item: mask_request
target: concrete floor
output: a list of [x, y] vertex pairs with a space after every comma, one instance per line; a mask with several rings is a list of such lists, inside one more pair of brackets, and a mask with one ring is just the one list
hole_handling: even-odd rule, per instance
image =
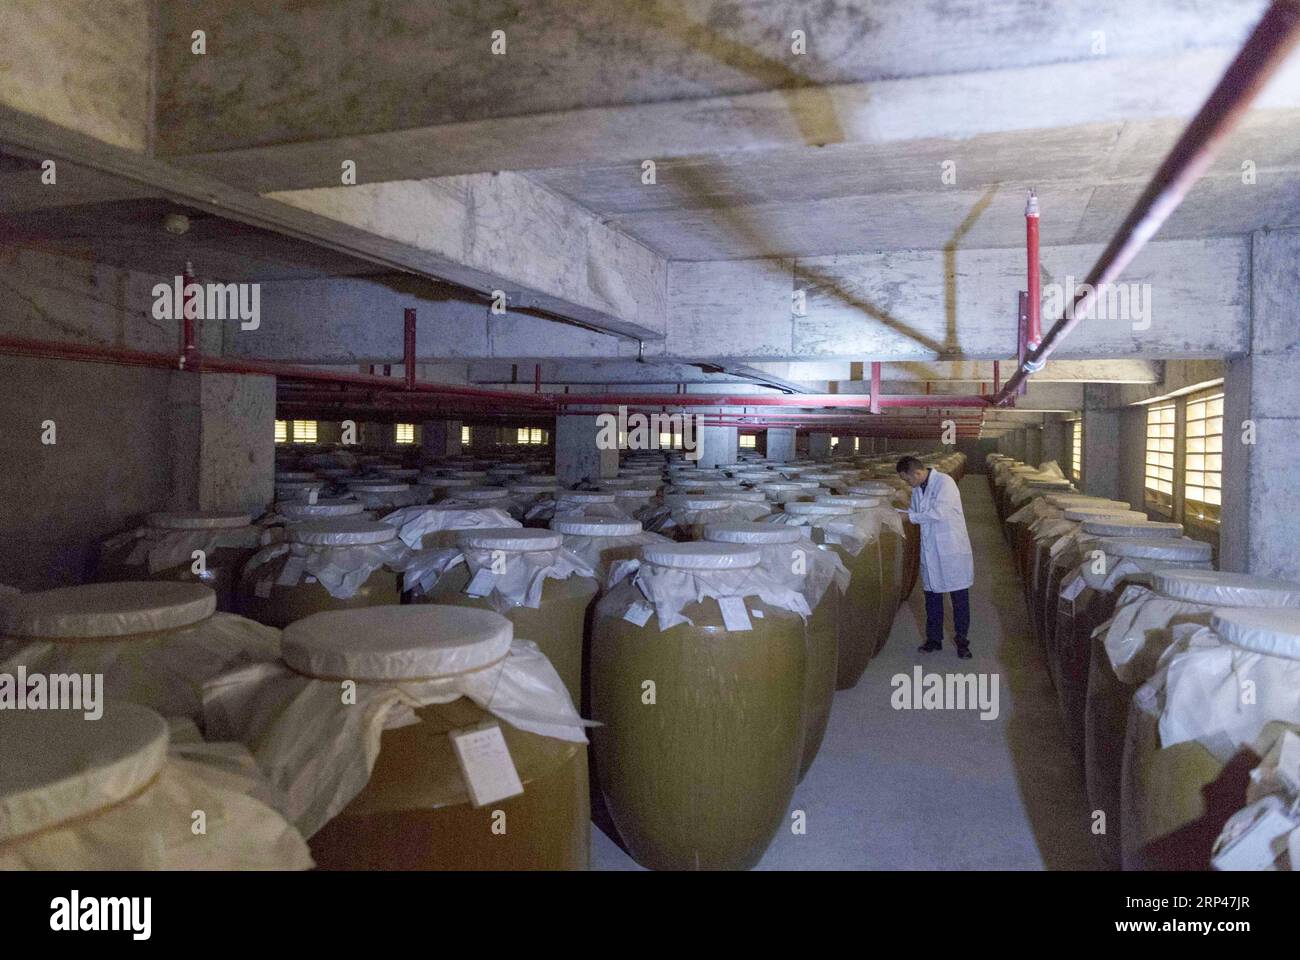
[[[949, 640], [943, 651], [923, 656], [916, 651], [924, 631], [924, 607], [920, 584], [896, 619], [889, 643], [854, 689], [837, 693], [827, 735], [816, 762], [796, 791], [790, 809], [806, 812], [807, 833], [795, 836], [788, 826], [779, 831], [758, 868], [782, 870], [881, 869], [1094, 869], [1082, 770], [1069, 756], [1045, 664], [1031, 636], [1023, 596], [983, 475], [971, 474], [960, 485], [976, 563], [970, 639], [975, 659], [959, 662]], [[996, 719], [982, 720], [976, 711], [904, 711], [891, 708], [892, 676], [910, 673], [919, 661], [927, 671], [997, 673], [1000, 713]], [[602, 870], [641, 869], [613, 842], [593, 826], [592, 868]]]

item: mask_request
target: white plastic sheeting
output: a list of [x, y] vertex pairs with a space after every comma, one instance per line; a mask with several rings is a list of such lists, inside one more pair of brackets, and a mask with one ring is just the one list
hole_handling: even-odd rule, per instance
[[[383, 731], [420, 722], [415, 709], [468, 697], [486, 711], [520, 729], [544, 736], [585, 744], [584, 726], [558, 674], [532, 641], [512, 639], [512, 624], [496, 613], [472, 608], [421, 604], [318, 613], [293, 623], [285, 630], [285, 660], [237, 670], [209, 682], [205, 696], [205, 720], [209, 735], [249, 744], [262, 770], [284, 795], [286, 815], [309, 838], [343, 809], [366, 785], [379, 755]], [[339, 689], [341, 681], [355, 682], [355, 702], [345, 703]]]
[[219, 548], [255, 549], [259, 546], [261, 530], [246, 513], [205, 513], [197, 514], [159, 513], [151, 515], [145, 525], [110, 537], [101, 543], [101, 551], [108, 552], [120, 550], [134, 541], [135, 545], [125, 559], [125, 564], [143, 566], [151, 574], [180, 565], [190, 565], [196, 549], [208, 554]]
[[256, 581], [258, 569], [285, 555], [299, 561], [291, 570], [288, 563], [275, 575], [265, 571], [265, 577], [283, 586], [294, 586], [305, 576], [314, 576], [335, 599], [350, 599], [376, 571], [383, 566], [400, 573], [410, 561], [413, 552], [397, 537], [397, 528], [385, 523], [344, 518], [340, 520], [307, 522], [293, 525], [287, 529], [288, 542], [267, 546], [250, 558], [244, 569], [244, 576]]
[[[191, 723], [174, 724], [178, 741], [172, 743], [168, 725], [156, 712], [130, 703], [112, 703], [98, 722], [85, 723], [80, 716], [59, 712], [4, 712], [0, 720], [0, 818], [0, 870], [86, 870], [308, 869], [314, 865], [302, 836], [265, 798], [271, 793], [247, 750], [238, 744], [202, 743]], [[195, 810], [204, 812], [206, 832], [197, 834], [191, 829]]]
[[832, 582], [836, 582], [842, 592], [850, 585], [850, 572], [835, 552], [820, 547], [807, 537], [804, 528], [772, 524], [736, 522], [727, 524], [707, 525], [704, 531], [704, 541], [738, 544], [758, 548], [762, 554], [762, 567], [803, 595], [811, 611], [818, 605]]
[[641, 594], [654, 608], [661, 631], [679, 624], [693, 622], [682, 611], [688, 604], [710, 598], [758, 596], [764, 603], [806, 616], [812, 612], [805, 598], [796, 588], [776, 577], [762, 566], [762, 552], [754, 547], [696, 541], [687, 543], [669, 543], [644, 547], [640, 564], [632, 580]]
[[638, 520], [600, 517], [558, 518], [551, 523], [552, 530], [562, 535], [564, 547], [595, 570], [603, 589], [611, 588], [635, 571], [639, 563], [633, 555], [607, 563], [605, 557], [612, 552], [636, 554], [642, 546], [670, 542], [659, 534], [644, 530]]
[[768, 515], [770, 511], [768, 504], [748, 500], [686, 494], [669, 494], [664, 497], [663, 504], [646, 511], [641, 518], [645, 528], [657, 532], [708, 523], [716, 523], [737, 520], [753, 521]]
[[499, 528], [521, 526], [507, 511], [495, 506], [457, 506], [445, 501], [436, 505], [426, 505], [401, 508], [384, 516], [381, 521], [397, 528], [399, 539], [413, 550], [419, 550], [425, 535], [444, 531], [483, 528]]
[[1089, 546], [1088, 554], [1100, 550], [1101, 558], [1085, 557], [1072, 574], [1061, 582], [1065, 590], [1077, 575], [1092, 589], [1107, 592], [1113, 592], [1122, 580], [1151, 573], [1159, 569], [1170, 567], [1212, 570], [1212, 550], [1209, 544], [1187, 538], [1124, 539], [1104, 537]]

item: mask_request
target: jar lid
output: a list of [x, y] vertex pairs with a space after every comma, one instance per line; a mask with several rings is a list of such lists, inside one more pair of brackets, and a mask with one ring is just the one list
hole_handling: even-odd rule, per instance
[[1082, 521], [1082, 533], [1106, 537], [1154, 539], [1163, 538], [1177, 538], [1182, 535], [1183, 527], [1178, 523], [1158, 522], [1143, 520], [1126, 521], [1110, 517]]
[[277, 492], [283, 490], [301, 490], [320, 489], [325, 485], [325, 481], [320, 480], [300, 481], [283, 481], [277, 480], [274, 485]]
[[355, 481], [348, 484], [350, 490], [354, 492], [372, 494], [400, 493], [409, 491], [410, 487], [407, 483], [401, 483], [366, 481]]
[[658, 491], [658, 487], [639, 486], [634, 487], [622, 488], [614, 491], [616, 499], [620, 497], [631, 498], [631, 497], [644, 498], [651, 498], [657, 495]]
[[758, 566], [761, 562], [761, 555], [759, 551], [732, 544], [698, 541], [647, 545], [642, 548], [642, 557], [646, 563], [676, 569], [703, 570], [720, 570], [743, 569]]
[[700, 510], [723, 509], [733, 505], [736, 501], [720, 497], [710, 497], [687, 494], [669, 494], [664, 497], [665, 504], [671, 508], [700, 511]]
[[581, 491], [563, 490], [557, 492], [556, 501], [576, 503], [597, 504], [615, 504], [615, 494], [606, 492], [594, 491]]
[[458, 537], [458, 543], [462, 548], [522, 552], [544, 551], [559, 549], [563, 542], [561, 533], [551, 530], [529, 528], [497, 528], [478, 528], [461, 532]]
[[276, 483], [311, 481], [316, 479], [316, 474], [310, 471], [277, 471], [274, 478]]
[[825, 503], [842, 506], [854, 509], [863, 509], [881, 506], [883, 502], [882, 498], [871, 496], [818, 496], [815, 502]]
[[785, 504], [784, 509], [787, 514], [827, 517], [839, 516], [844, 517], [852, 516], [852, 508], [844, 505], [821, 502], [790, 502]]
[[551, 531], [565, 535], [593, 537], [623, 537], [636, 535], [642, 532], [642, 524], [635, 520], [627, 520], [609, 517], [592, 517], [588, 518], [556, 518], [550, 522]]
[[508, 498], [510, 491], [502, 487], [475, 487], [462, 490], [455, 495], [456, 499], [468, 501], [488, 501]]
[[[155, 779], [168, 759], [169, 729], [165, 720], [153, 710], [127, 702], [113, 702], [98, 720], [89, 723], [81, 712], [64, 710], [6, 711], [0, 718], [0, 755], [6, 759], [0, 766], [0, 846], [93, 815], [140, 793]], [[124, 844], [132, 843], [132, 837], [117, 838]]]
[[14, 595], [0, 605], [0, 635], [55, 639], [110, 638], [172, 630], [189, 626], [211, 616], [216, 608], [216, 593], [208, 587], [198, 583], [159, 581], [129, 581], [89, 584]]
[[869, 481], [856, 484], [847, 489], [847, 493], [852, 496], [861, 495], [881, 497], [891, 497], [895, 490], [894, 486], [884, 481]]
[[558, 485], [553, 482], [549, 483], [529, 481], [512, 482], [508, 488], [509, 493], [526, 494], [538, 494], [555, 493], [558, 489]]
[[149, 527], [178, 530], [196, 530], [237, 528], [251, 525], [253, 519], [249, 514], [234, 512], [197, 512], [193, 513], [175, 512], [157, 512], [149, 515], [147, 522]]
[[1129, 538], [1105, 537], [1099, 541], [1099, 548], [1107, 555], [1125, 558], [1159, 560], [1174, 562], [1206, 562], [1212, 560], [1212, 549], [1210, 544], [1186, 538]]
[[300, 521], [348, 516], [362, 513], [365, 509], [362, 504], [354, 500], [335, 498], [310, 503], [302, 501], [291, 501], [275, 504], [275, 510], [287, 520]]
[[704, 529], [704, 540], [709, 541], [742, 544], [774, 544], [798, 542], [804, 540], [804, 531], [796, 526], [755, 522], [708, 523]]
[[416, 468], [384, 468], [383, 473], [394, 480], [407, 481], [415, 480], [419, 475], [421, 471]]
[[313, 677], [376, 682], [441, 678], [487, 667], [509, 655], [514, 630], [510, 621], [494, 611], [438, 604], [376, 606], [316, 613], [288, 624], [282, 635], [282, 658], [292, 670]]
[[1300, 607], [1300, 583], [1261, 577], [1252, 575], [1219, 571], [1177, 570], [1160, 570], [1153, 573], [1153, 585], [1159, 593], [1169, 598], [1217, 607], [1256, 607], [1263, 608]]
[[1068, 507], [1064, 512], [1064, 519], [1079, 522], [1090, 520], [1112, 519], [1116, 521], [1147, 521], [1145, 514], [1135, 511], [1125, 511], [1103, 506]]
[[709, 496], [713, 498], [735, 501], [767, 503], [767, 496], [760, 490], [748, 490], [736, 489], [712, 492]]
[[450, 471], [450, 477], [465, 479], [482, 480], [486, 479], [487, 475], [486, 471], [478, 470], [458, 470]]
[[383, 543], [395, 539], [398, 533], [397, 528], [383, 522], [349, 518], [345, 517], [340, 519], [307, 521], [291, 524], [286, 528], [286, 536], [290, 542], [308, 545], [325, 546], [351, 546]]
[[1211, 618], [1211, 629], [1225, 641], [1237, 647], [1261, 654], [1300, 660], [1300, 615], [1289, 609], [1216, 609]]

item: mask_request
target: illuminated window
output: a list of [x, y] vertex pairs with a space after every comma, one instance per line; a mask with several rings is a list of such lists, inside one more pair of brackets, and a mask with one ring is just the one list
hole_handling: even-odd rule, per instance
[[1186, 409], [1186, 449], [1184, 461], [1184, 517], [1218, 524], [1220, 518], [1223, 427], [1223, 392], [1217, 391], [1193, 395], [1188, 398]]
[[546, 432], [540, 428], [532, 428], [531, 433], [531, 443], [536, 444], [545, 444], [547, 441], [547, 436]]
[[275, 443], [279, 444], [288, 442], [288, 422], [284, 420], [275, 420]]
[[468, 426], [462, 426], [461, 433], [461, 442], [464, 446], [470, 444], [471, 440], [471, 428]]
[[414, 424], [407, 424], [399, 423], [395, 425], [395, 442], [398, 444], [413, 444], [415, 441]]
[[1173, 403], [1149, 406], [1147, 412], [1146, 445], [1144, 480], [1144, 502], [1147, 509], [1172, 517], [1174, 505], [1174, 469], [1176, 434], [1176, 407]]
[[517, 444], [530, 444], [530, 432], [528, 428], [517, 428]]
[[743, 449], [755, 449], [757, 446], [757, 437], [754, 435], [740, 435], [739, 440], [739, 447]]
[[292, 443], [313, 443], [317, 442], [317, 421], [311, 420], [296, 420], [292, 422]]
[[1083, 453], [1083, 424], [1081, 419], [1071, 422], [1071, 469], [1072, 479], [1077, 482], [1082, 479]]
[[546, 432], [539, 428], [518, 428], [516, 432], [516, 442], [519, 444], [532, 445], [545, 444], [547, 441]]

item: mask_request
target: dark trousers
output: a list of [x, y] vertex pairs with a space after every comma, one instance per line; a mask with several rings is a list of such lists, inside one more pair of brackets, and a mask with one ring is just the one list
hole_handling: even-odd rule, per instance
[[[926, 614], [926, 637], [928, 643], [942, 645], [944, 632], [944, 593], [924, 591]], [[969, 588], [951, 592], [955, 633], [955, 643], [958, 648], [967, 646], [970, 619], [969, 598]]]

